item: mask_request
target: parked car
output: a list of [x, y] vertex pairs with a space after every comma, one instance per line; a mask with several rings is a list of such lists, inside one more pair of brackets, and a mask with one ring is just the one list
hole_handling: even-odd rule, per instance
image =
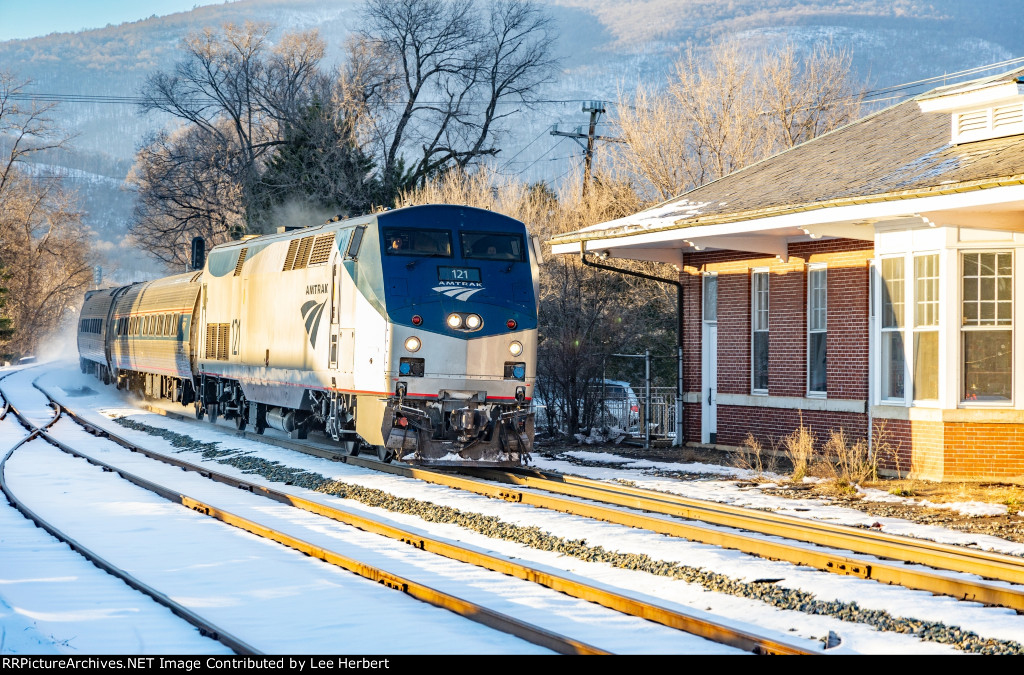
[[[580, 400], [577, 407], [580, 415], [578, 426], [584, 429], [593, 426], [616, 427], [629, 431], [637, 431], [639, 426], [639, 400], [629, 382], [606, 379], [595, 382], [589, 389], [588, 401]], [[565, 431], [566, 425], [563, 417], [566, 406], [555, 398], [543, 381], [539, 380], [534, 392], [533, 403], [537, 428], [555, 427]]]
[[[629, 430], [639, 426], [639, 400], [629, 382], [605, 379], [603, 385], [599, 382], [593, 386], [594, 396], [600, 401], [603, 397], [605, 418], [604, 426], [617, 426], [623, 429]], [[602, 408], [599, 407], [595, 422], [601, 425], [601, 414]]]

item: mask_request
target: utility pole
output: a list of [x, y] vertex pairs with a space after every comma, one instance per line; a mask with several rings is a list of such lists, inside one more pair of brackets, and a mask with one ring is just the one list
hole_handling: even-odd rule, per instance
[[[562, 136], [572, 138], [585, 149], [585, 169], [583, 187], [583, 196], [586, 197], [588, 193], [588, 186], [590, 179], [594, 145], [595, 140], [600, 140], [614, 142], [622, 142], [622, 139], [596, 135], [596, 125], [600, 115], [606, 112], [604, 101], [588, 101], [583, 104], [582, 111], [590, 113], [590, 120], [588, 132], [584, 134], [581, 126], [577, 126], [572, 132], [559, 131], [556, 124], [552, 129], [550, 133], [555, 136]], [[587, 141], [585, 145], [581, 141], [584, 137]]]

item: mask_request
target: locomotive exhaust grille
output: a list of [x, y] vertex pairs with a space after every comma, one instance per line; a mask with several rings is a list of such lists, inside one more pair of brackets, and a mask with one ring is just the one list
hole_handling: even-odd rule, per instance
[[230, 324], [225, 323], [219, 324], [208, 324], [207, 327], [205, 358], [219, 360], [228, 360], [228, 356], [230, 332]]
[[329, 259], [334, 241], [334, 234], [327, 234], [316, 237], [315, 242], [312, 247], [312, 251], [309, 258], [308, 265], [312, 266], [326, 263]]

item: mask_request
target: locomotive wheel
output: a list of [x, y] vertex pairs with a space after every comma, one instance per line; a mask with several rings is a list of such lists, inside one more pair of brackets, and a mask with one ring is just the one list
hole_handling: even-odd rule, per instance
[[355, 440], [356, 441], [340, 441], [340, 446], [341, 454], [345, 456], [356, 456], [359, 452], [359, 441]]
[[246, 427], [246, 417], [244, 412], [241, 411], [236, 414], [234, 418], [237, 431], [243, 431]]
[[375, 446], [376, 451], [379, 461], [386, 463], [390, 463], [394, 458], [394, 452], [389, 449], [385, 446]]

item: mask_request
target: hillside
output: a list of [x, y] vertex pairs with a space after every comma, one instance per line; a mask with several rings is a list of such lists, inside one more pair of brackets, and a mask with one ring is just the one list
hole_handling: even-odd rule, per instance
[[[523, 111], [496, 162], [500, 170], [532, 180], [556, 181], [578, 163], [582, 151], [568, 139], [547, 136], [552, 123], [572, 128], [588, 119], [580, 110], [580, 100], [614, 100], [640, 82], [661, 83], [688, 44], [699, 46], [724, 37], [736, 37], [751, 46], [789, 41], [805, 47], [822, 40], [850, 49], [857, 78], [874, 88], [912, 81], [1021, 56], [1019, 37], [1022, 24], [1016, 1], [1004, 0], [780, 0], [549, 0], [548, 6], [560, 29], [562, 72], [544, 95], [559, 102], [542, 104]], [[146, 76], [175, 62], [180, 37], [207, 26], [254, 21], [273, 23], [280, 30], [318, 29], [329, 45], [329, 58], [338, 61], [345, 36], [359, 22], [357, 0], [242, 0], [95, 30], [0, 42], [0, 64], [32, 82], [35, 93], [79, 97], [60, 105], [61, 120], [78, 135], [75, 156], [47, 157], [45, 162], [122, 180], [147, 132], [166, 121], [140, 115], [130, 102], [110, 102], [109, 97], [135, 97]], [[102, 219], [92, 210], [90, 223], [104, 241], [118, 242], [125, 231], [121, 215], [130, 211], [124, 204], [112, 204]], [[76, 181], [83, 191], [103, 189], [105, 196], [87, 195], [91, 210], [108, 199], [130, 201], [131, 194], [87, 181]], [[902, 91], [915, 94], [927, 86]]]

